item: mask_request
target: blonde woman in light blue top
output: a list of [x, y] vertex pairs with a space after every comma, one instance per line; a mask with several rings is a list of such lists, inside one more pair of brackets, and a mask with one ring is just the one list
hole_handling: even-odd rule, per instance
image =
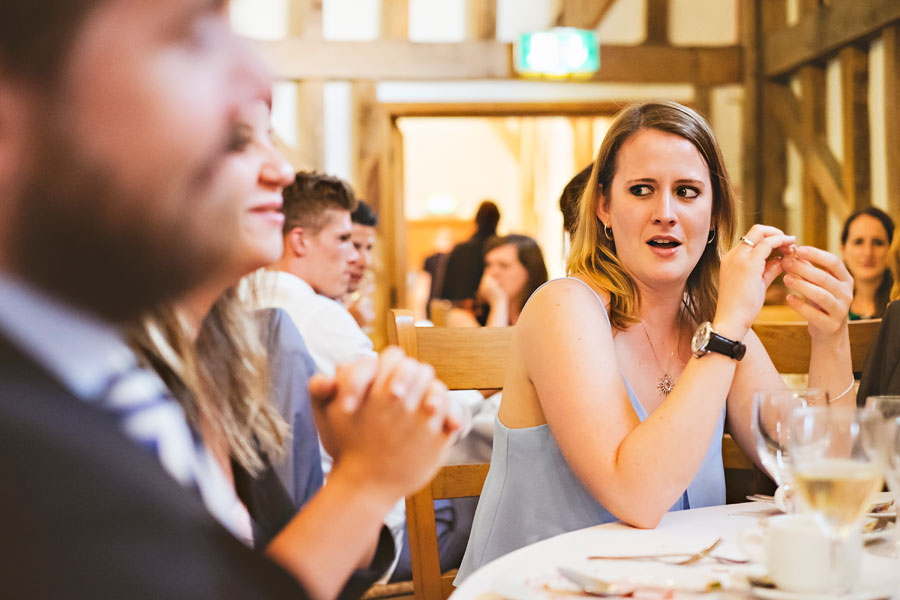
[[851, 277], [837, 257], [816, 248], [795, 245], [795, 238], [771, 226], [755, 225], [734, 245], [736, 207], [721, 154], [707, 123], [693, 111], [675, 103], [655, 102], [627, 107], [618, 115], [602, 144], [580, 205], [578, 222], [565, 278], [549, 282], [531, 297], [516, 325], [494, 440], [492, 462], [457, 581], [461, 581], [478, 567], [519, 547], [567, 531], [617, 519], [641, 528], [654, 528], [667, 511], [724, 503], [721, 438], [726, 415], [731, 433], [749, 455], [756, 456], [750, 426], [750, 402], [754, 389], [785, 387], [750, 325], [762, 306], [767, 286], [782, 272], [787, 286], [804, 296], [789, 296], [787, 302], [808, 320], [812, 341], [809, 385], [826, 389], [838, 403], [854, 405], [847, 316], [853, 288]]

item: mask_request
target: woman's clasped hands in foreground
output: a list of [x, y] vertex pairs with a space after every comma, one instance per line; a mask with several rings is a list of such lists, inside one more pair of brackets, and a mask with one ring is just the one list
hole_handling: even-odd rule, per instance
[[783, 272], [791, 306], [807, 318], [812, 341], [809, 385], [825, 389], [836, 402], [854, 404], [847, 318], [853, 283], [841, 260], [819, 249], [796, 245], [796, 239], [774, 227], [755, 225], [735, 242], [736, 208], [721, 153], [708, 124], [696, 112], [674, 103], [654, 102], [628, 107], [617, 116], [601, 146], [579, 207], [579, 218], [567, 267], [569, 277], [549, 282], [533, 295], [517, 321], [494, 441], [492, 465], [480, 502], [458, 582], [483, 564], [516, 548], [560, 533], [618, 519], [639, 527], [655, 527], [667, 511], [720, 504], [725, 501], [721, 446], [724, 424], [750, 456], [756, 456], [751, 429], [751, 398], [754, 390], [786, 387], [751, 326], [763, 304], [766, 288]]

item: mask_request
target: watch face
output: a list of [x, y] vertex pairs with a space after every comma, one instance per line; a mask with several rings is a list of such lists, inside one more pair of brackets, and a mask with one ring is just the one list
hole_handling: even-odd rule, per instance
[[698, 327], [692, 339], [692, 350], [696, 355], [696, 353], [705, 351], [707, 344], [708, 344], [712, 329], [710, 322], [705, 322]]

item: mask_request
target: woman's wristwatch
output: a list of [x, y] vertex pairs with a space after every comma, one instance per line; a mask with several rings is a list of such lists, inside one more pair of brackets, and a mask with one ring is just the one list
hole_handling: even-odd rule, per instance
[[694, 334], [691, 345], [694, 356], [699, 358], [710, 352], [716, 352], [739, 361], [744, 357], [746, 350], [746, 346], [741, 342], [731, 340], [720, 335], [713, 330], [711, 323], [707, 321], [701, 324]]

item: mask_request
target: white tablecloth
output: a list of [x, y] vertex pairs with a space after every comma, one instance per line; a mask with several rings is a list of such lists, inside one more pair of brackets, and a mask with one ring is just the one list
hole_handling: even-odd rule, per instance
[[[726, 591], [721, 593], [703, 594], [702, 598], [753, 598], [746, 580], [748, 575], [765, 575], [765, 569], [761, 564], [723, 565], [707, 559], [693, 566], [675, 566], [647, 561], [588, 561], [587, 557], [593, 555], [622, 555], [695, 552], [705, 547], [718, 538], [724, 539], [712, 554], [737, 559], [747, 559], [739, 544], [740, 532], [756, 525], [760, 519], [772, 513], [772, 506], [764, 503], [746, 503], [667, 513], [656, 529], [642, 530], [618, 523], [597, 526], [557, 536], [517, 550], [486, 565], [471, 575], [453, 594], [452, 600], [487, 600], [498, 596], [522, 600], [564, 598], [569, 595], [562, 591], [576, 588], [558, 574], [557, 567], [566, 567], [601, 577], [605, 580], [626, 578], [644, 583], [667, 583], [680, 590], [701, 588], [710, 581], [720, 581]], [[881, 590], [888, 581], [896, 599], [900, 599], [900, 562], [865, 552], [862, 567], [863, 581], [876, 580]], [[695, 597], [693, 593], [675, 592], [675, 598]], [[793, 595], [778, 592], [790, 600]]]

